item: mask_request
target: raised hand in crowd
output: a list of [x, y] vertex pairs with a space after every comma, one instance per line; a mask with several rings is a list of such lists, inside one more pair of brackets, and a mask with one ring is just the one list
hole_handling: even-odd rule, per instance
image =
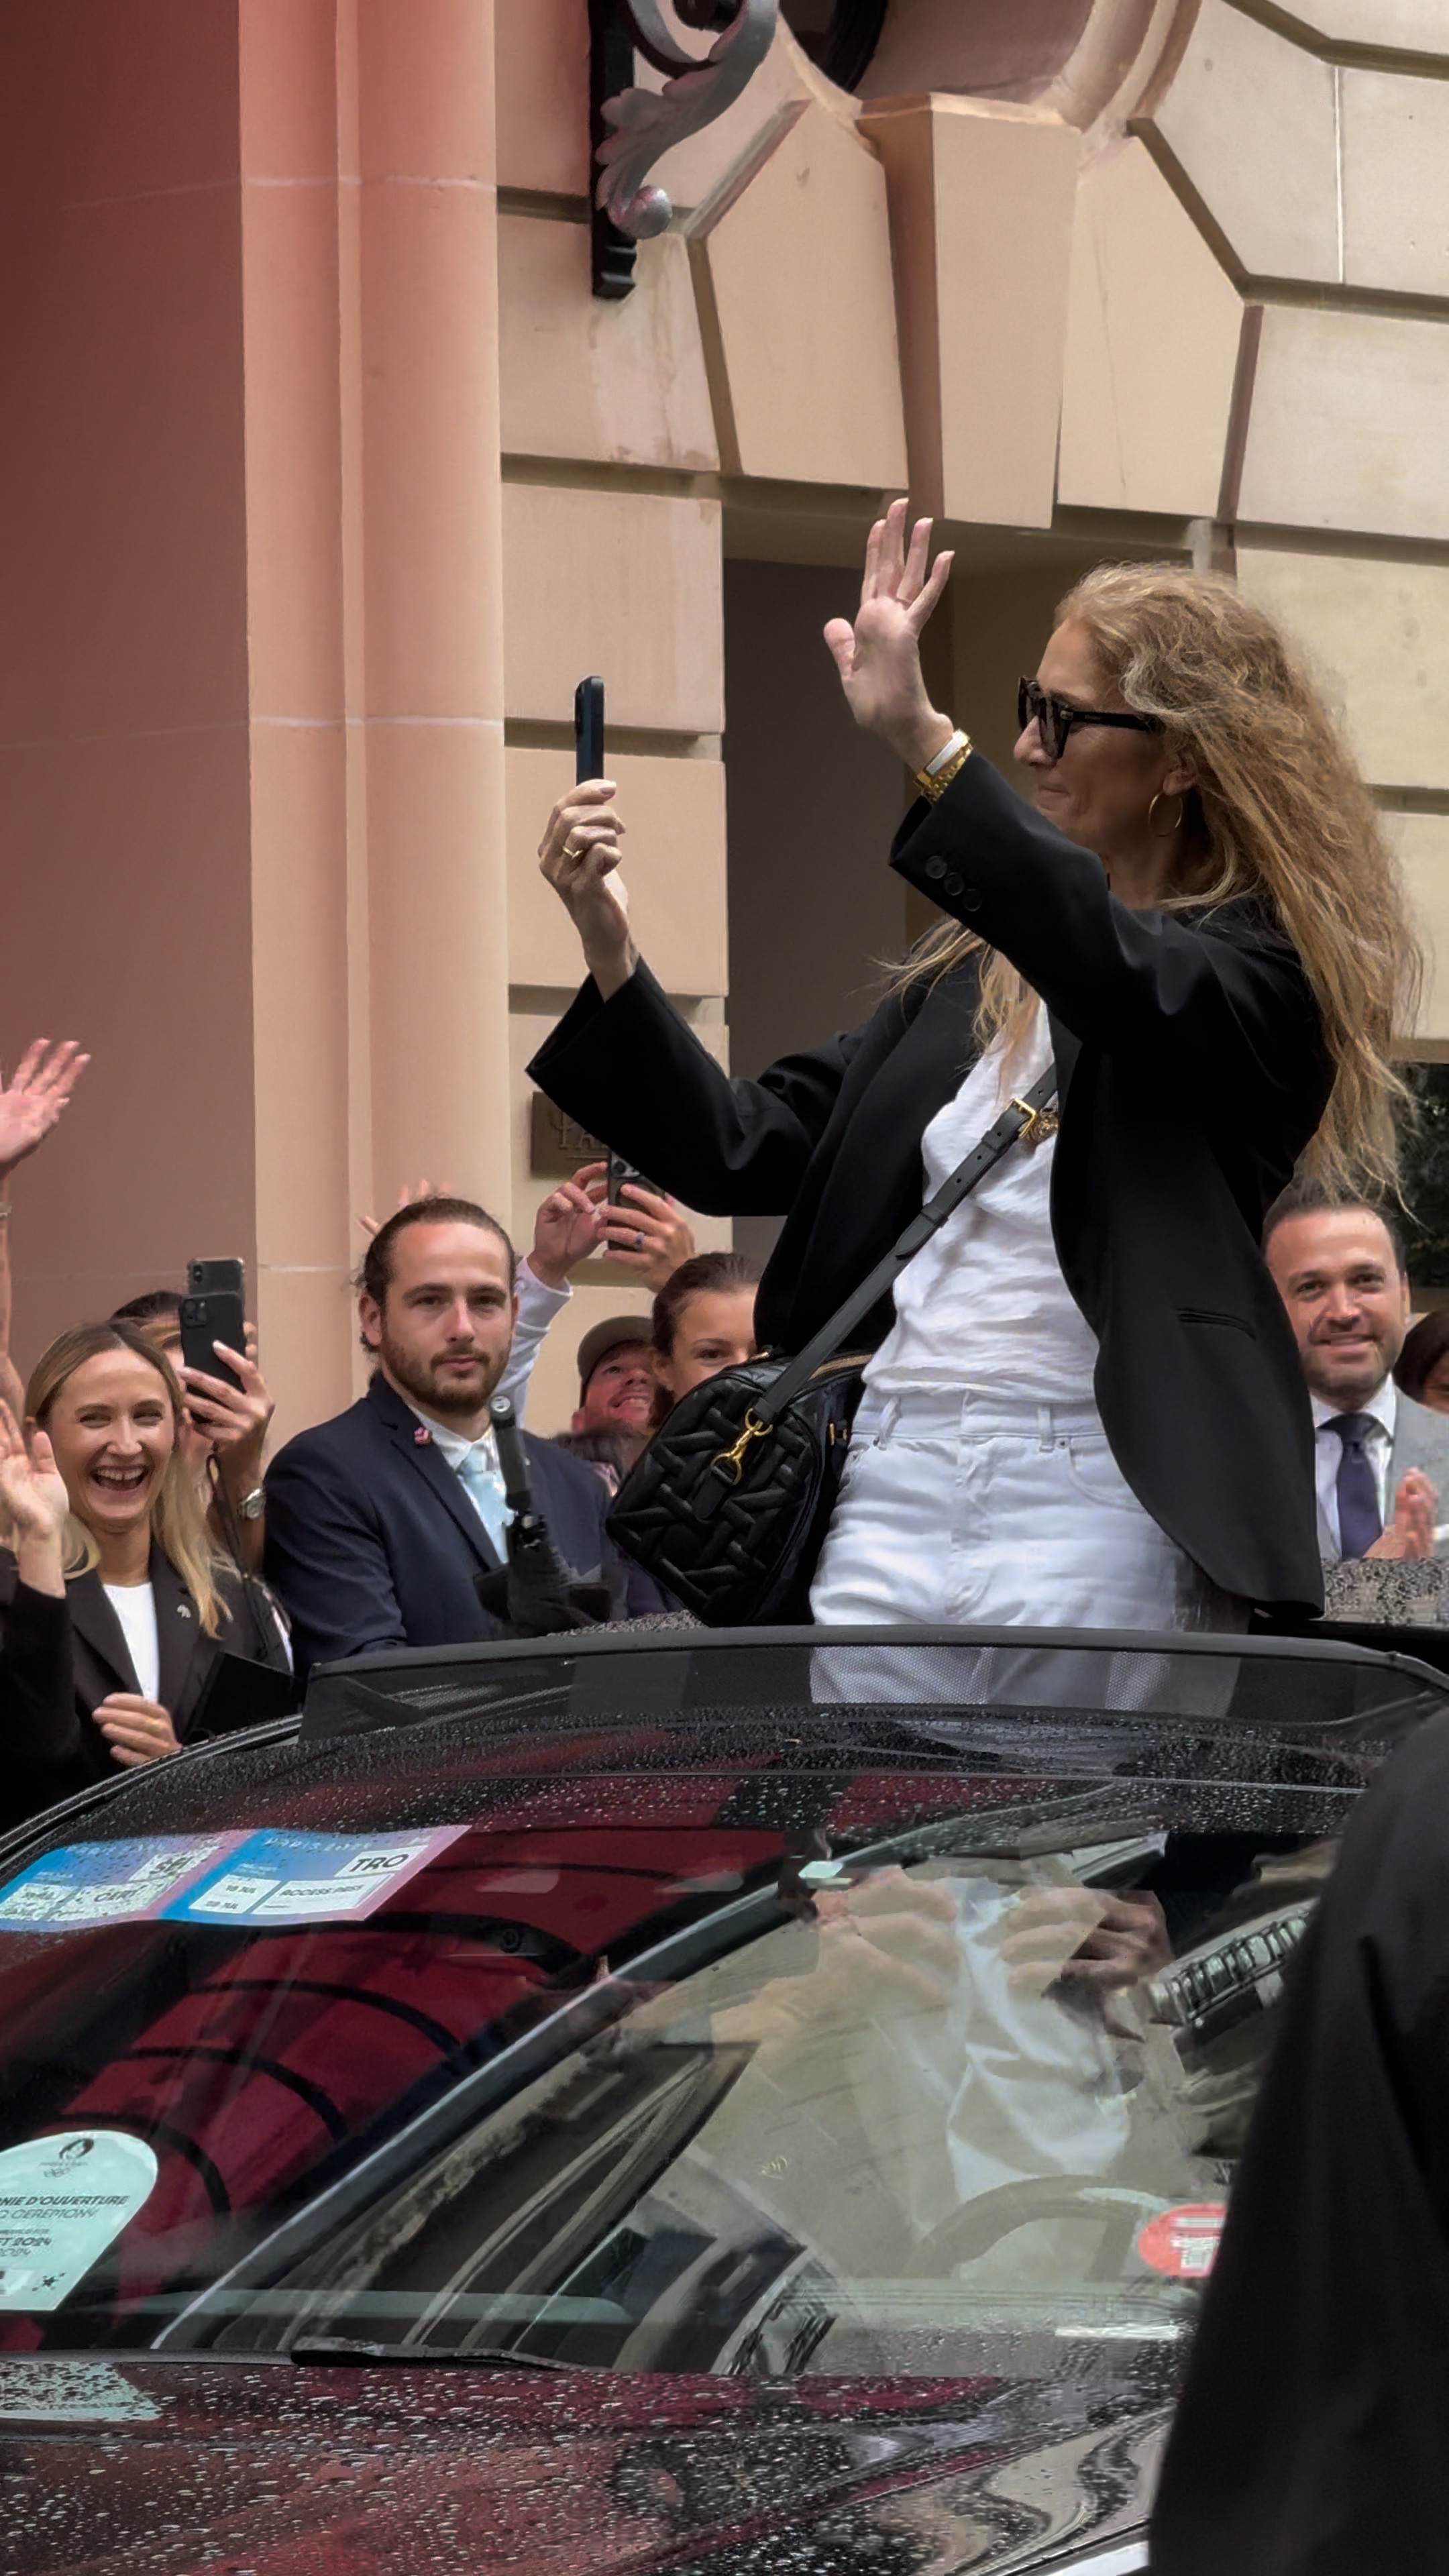
[[[571, 1181], [563, 1183], [543, 1200], [536, 1214], [534, 1236], [527, 1258], [534, 1275], [545, 1287], [563, 1288], [570, 1271], [600, 1248], [604, 1238], [604, 1219], [594, 1197], [580, 1184], [607, 1168], [602, 1164], [588, 1167]], [[396, 1204], [398, 1211], [436, 1197], [452, 1197], [451, 1185], [422, 1178], [401, 1188]], [[364, 1214], [357, 1221], [369, 1238], [380, 1230], [381, 1219]]]
[[[453, 1195], [450, 1183], [436, 1183], [424, 1177], [400, 1188], [394, 1213], [434, 1197], [448, 1197]], [[384, 1221], [366, 1213], [358, 1215], [357, 1222], [363, 1232], [370, 1238], [378, 1233]]]
[[37, 1427], [27, 1444], [17, 1416], [8, 1403], [0, 1399], [0, 1507], [9, 1525], [4, 1535], [15, 1556], [20, 1581], [31, 1590], [57, 1598], [64, 1598], [63, 1535], [69, 1505], [66, 1487], [57, 1467], [48, 1435]]
[[[266, 1440], [276, 1405], [258, 1364], [257, 1328], [248, 1322], [244, 1354], [216, 1342], [217, 1357], [241, 1379], [240, 1388], [173, 1360], [186, 1399], [188, 1420], [197, 1436], [206, 1473], [214, 1460], [216, 1478], [235, 1522], [251, 1570], [260, 1571], [263, 1549], [260, 1500]], [[228, 1516], [218, 1509], [219, 1520]]]
[[585, 1168], [546, 1197], [536, 1212], [533, 1242], [527, 1258], [534, 1275], [546, 1286], [562, 1289], [572, 1269], [602, 1247], [606, 1233], [606, 1212], [586, 1183], [607, 1168], [596, 1164]]
[[12, 1170], [37, 1149], [61, 1117], [77, 1081], [91, 1059], [73, 1040], [55, 1044], [40, 1038], [29, 1046], [8, 1086], [0, 1083], [0, 1195]]
[[692, 1231], [675, 1198], [636, 1182], [624, 1182], [618, 1203], [607, 1201], [607, 1163], [585, 1165], [575, 1176], [575, 1185], [587, 1190], [601, 1222], [601, 1248], [610, 1260], [635, 1272], [650, 1291], [657, 1294], [683, 1263], [693, 1258], [697, 1247]]
[[7, 1185], [11, 1171], [39, 1147], [59, 1119], [90, 1059], [73, 1040], [54, 1045], [42, 1038], [28, 1048], [8, 1086], [0, 1078], [0, 1395], [19, 1419], [24, 1413], [24, 1386], [10, 1353], [12, 1298]]

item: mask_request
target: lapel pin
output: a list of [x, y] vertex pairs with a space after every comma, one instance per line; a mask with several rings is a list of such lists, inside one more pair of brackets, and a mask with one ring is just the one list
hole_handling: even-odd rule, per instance
[[184, 1619], [189, 1619], [193, 1614], [189, 1603], [183, 1602], [177, 1604], [178, 1615]]
[[430, 1445], [432, 1436], [428, 1428], [420, 1425], [415, 1431], [413, 1435], [415, 1445], [420, 1446]]

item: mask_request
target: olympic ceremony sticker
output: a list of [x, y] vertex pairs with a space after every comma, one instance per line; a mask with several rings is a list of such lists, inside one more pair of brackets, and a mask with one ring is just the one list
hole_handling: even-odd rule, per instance
[[83, 2130], [42, 2137], [0, 2153], [0, 2311], [48, 2311], [58, 2307], [143, 2206], [155, 2185], [159, 2161], [149, 2145], [123, 2131]]
[[1143, 2226], [1136, 2238], [1136, 2252], [1150, 2268], [1168, 2278], [1192, 2282], [1206, 2279], [1213, 2267], [1226, 2214], [1224, 2204], [1184, 2204], [1164, 2211]]

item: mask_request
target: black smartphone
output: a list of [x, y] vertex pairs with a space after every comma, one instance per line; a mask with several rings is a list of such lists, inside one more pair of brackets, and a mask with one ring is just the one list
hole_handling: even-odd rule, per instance
[[187, 1263], [187, 1288], [181, 1302], [180, 1323], [183, 1360], [186, 1366], [208, 1374], [241, 1391], [241, 1381], [234, 1370], [220, 1360], [212, 1346], [218, 1341], [241, 1353], [245, 1348], [245, 1275], [243, 1262], [235, 1259], [193, 1260]]
[[605, 744], [605, 695], [603, 678], [596, 674], [580, 682], [575, 692], [574, 717], [576, 761], [576, 782], [601, 778], [604, 774]]
[[610, 1150], [607, 1159], [606, 1200], [608, 1204], [621, 1204], [623, 1186], [630, 1182], [639, 1183], [642, 1177], [638, 1169], [624, 1158]]

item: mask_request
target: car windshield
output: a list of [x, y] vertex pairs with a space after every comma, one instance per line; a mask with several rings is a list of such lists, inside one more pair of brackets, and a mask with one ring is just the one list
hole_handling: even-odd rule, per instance
[[1169, 2388], [1212, 2257], [1283, 1982], [1347, 1813], [1377, 1755], [1444, 1698], [1422, 1667], [1341, 1649], [1142, 1650], [663, 1636], [379, 1660], [318, 1680], [303, 1724], [162, 1764], [12, 1840], [0, 1862], [0, 2351], [293, 2353], [330, 2339], [426, 2355], [654, 2371], [1022, 2382], [1072, 2378], [1145, 2407]]

